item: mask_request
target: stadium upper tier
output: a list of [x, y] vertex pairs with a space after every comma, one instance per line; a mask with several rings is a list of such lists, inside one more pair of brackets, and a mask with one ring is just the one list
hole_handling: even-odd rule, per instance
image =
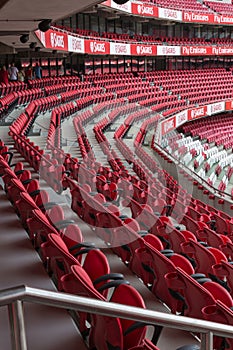
[[180, 10], [189, 10], [202, 13], [208, 13], [212, 12], [212, 9], [211, 9], [207, 6], [198, 2], [195, 0], [153, 0], [149, 1], [145, 0], [147, 1], [142, 1], [146, 3], [150, 2], [158, 6], [159, 7], [170, 8]]
[[206, 46], [212, 45], [217, 46], [215, 45], [233, 46], [233, 38], [210, 38], [210, 39], [195, 37], [191, 38], [185, 37], [173, 37], [150, 35], [142, 35], [136, 34], [132, 35], [126, 34], [122, 34], [110, 32], [104, 32], [101, 34], [95, 31], [79, 29], [78, 27], [75, 32], [72, 28], [65, 26], [55, 25], [54, 28], [63, 31], [71, 32], [78, 35], [86, 37], [90, 39], [93, 38], [96, 40], [102, 40], [102, 39], [106, 40], [117, 41], [127, 43], [139, 43], [143, 42], [144, 43], [168, 45], [202, 45]]
[[204, 4], [215, 12], [219, 13], [220, 14], [224, 14], [228, 15], [232, 14], [233, 7], [232, 4], [216, 2], [206, 1], [204, 1]]
[[231, 15], [233, 7], [232, 4], [220, 3], [219, 2], [205, 1], [202, 3], [195, 0], [147, 0], [143, 1], [141, 2], [148, 3], [152, 3], [160, 7], [170, 8], [180, 10], [189, 10], [202, 13], [208, 13], [215, 12], [220, 14]]

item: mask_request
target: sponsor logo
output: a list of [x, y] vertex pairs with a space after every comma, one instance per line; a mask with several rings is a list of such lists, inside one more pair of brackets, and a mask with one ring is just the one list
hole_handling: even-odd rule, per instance
[[215, 113], [219, 112], [223, 110], [223, 106], [222, 102], [218, 103], [215, 104], [211, 105], [210, 106], [210, 110], [211, 114], [214, 113]]
[[187, 121], [187, 111], [183, 111], [185, 112], [182, 112], [176, 116], [177, 118], [177, 126], [181, 125], [182, 124]]
[[162, 49], [162, 54], [165, 55], [173, 55], [177, 54], [177, 51], [175, 45], [174, 47], [170, 46], [163, 46]]
[[207, 15], [195, 13], [190, 13], [184, 12], [184, 20], [186, 21], [203, 22], [209, 22], [209, 16]]
[[192, 13], [192, 15], [191, 19], [194, 21], [209, 22], [209, 16], [207, 15]]
[[184, 20], [191, 21], [191, 14], [190, 14], [186, 12], [184, 14]]
[[127, 54], [127, 46], [123, 44], [115, 44], [115, 53], [118, 54]]
[[191, 110], [190, 115], [191, 119], [194, 119], [205, 115], [205, 108], [203, 107], [200, 108]]
[[162, 18], [178, 20], [182, 20], [182, 11], [174, 10], [175, 9], [161, 8], [159, 7], [158, 9], [159, 17]]
[[72, 41], [71, 43], [72, 47], [72, 51], [82, 51], [82, 42], [81, 40], [74, 37], [72, 37]]
[[54, 48], [61, 47], [59, 48], [64, 48], [65, 46], [64, 40], [64, 36], [62, 35], [60, 35], [56, 33], [52, 32], [51, 34], [50, 32], [50, 38], [51, 46]]
[[173, 118], [170, 120], [166, 121], [163, 125], [164, 134], [165, 133], [166, 133], [174, 128], [175, 128], [174, 118]]
[[149, 54], [149, 55], [153, 54], [153, 50], [152, 46], [137, 46], [136, 51], [138, 55], [142, 55], [145, 54], [143, 55]]
[[177, 11], [168, 9], [164, 9], [164, 17], [169, 18], [177, 19], [178, 18], [178, 14]]
[[232, 110], [233, 108], [233, 100], [229, 101], [230, 100], [226, 101], [225, 106], [225, 110]]
[[147, 15], [152, 15], [153, 17], [154, 13], [154, 8], [155, 7], [142, 4], [140, 4], [137, 6], [137, 10], [139, 14], [144, 15], [142, 14]]
[[99, 52], [104, 53], [106, 52], [105, 43], [92, 41], [90, 43], [90, 49], [92, 53], [97, 53]]
[[191, 47], [185, 47], [181, 48], [183, 49], [183, 54], [188, 55], [196, 54], [200, 54], [204, 55], [207, 54], [207, 48], [205, 47], [195, 47], [189, 46]]

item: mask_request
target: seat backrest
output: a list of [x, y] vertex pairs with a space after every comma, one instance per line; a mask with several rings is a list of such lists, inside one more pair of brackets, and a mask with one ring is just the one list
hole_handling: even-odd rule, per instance
[[201, 317], [201, 309], [207, 305], [215, 305], [215, 299], [213, 295], [202, 285], [196, 280], [192, 277], [185, 273], [184, 271], [177, 267], [175, 272], [169, 273], [165, 275], [165, 280], [170, 291], [173, 296], [175, 305], [177, 304], [177, 300], [176, 295], [179, 295], [181, 300], [183, 299], [183, 309], [182, 313], [186, 316], [197, 318]]
[[[114, 318], [110, 317], [92, 314], [89, 316], [84, 312], [79, 312], [79, 329], [82, 334], [86, 334], [88, 330], [86, 324], [87, 319], [90, 324], [89, 335], [89, 348], [95, 348], [98, 350], [108, 350], [111, 346], [116, 348], [120, 350], [123, 350], [123, 336], [120, 321], [118, 318]], [[71, 274], [66, 275], [61, 278], [62, 288], [65, 292], [81, 296], [99, 300], [106, 301], [106, 300], [94, 287], [90, 278], [86, 272], [80, 265], [71, 266]]]
[[[49, 233], [58, 233], [58, 232], [55, 228], [50, 222], [46, 216], [41, 210], [37, 209], [36, 209], [32, 211], [32, 213], [31, 217], [27, 219], [27, 225], [29, 233], [31, 239], [34, 240], [35, 247], [38, 247], [41, 243], [41, 238], [43, 243], [44, 240], [45, 242]], [[43, 239], [40, 237], [43, 236]]]
[[[95, 249], [91, 249], [86, 255], [82, 266], [89, 276], [96, 289], [100, 288], [105, 283], [109, 281], [107, 280], [103, 281], [97, 284], [94, 283], [96, 279], [97, 279], [102, 276], [106, 275], [110, 273], [110, 269], [108, 261], [106, 256], [105, 255], [102, 251]], [[103, 293], [103, 294], [106, 298], [108, 292], [106, 289]]]
[[188, 255], [189, 257], [194, 259], [196, 264], [195, 268], [196, 272], [204, 273], [204, 274], [208, 275], [212, 273], [212, 265], [216, 263], [217, 262], [215, 256], [210, 249], [208, 249], [201, 244], [197, 242], [190, 240], [190, 241], [182, 243], [181, 246], [183, 253]]
[[61, 232], [61, 236], [68, 248], [70, 248], [79, 243], [81, 243], [83, 242], [83, 238], [82, 233], [80, 229], [77, 225], [73, 224], [69, 224], [66, 228], [66, 229]]
[[[216, 322], [224, 324], [232, 325], [233, 323], [233, 311], [229, 308], [224, 305], [221, 301], [216, 301], [216, 303], [212, 305], [210, 305], [203, 307], [202, 312], [203, 318], [209, 321]], [[223, 339], [219, 337], [215, 337], [214, 340], [214, 348], [222, 348], [232, 350], [233, 348], [233, 339], [231, 338]]]
[[[135, 288], [130, 285], [126, 284], [120, 284], [114, 291], [110, 301], [113, 302], [141, 308], [145, 308], [145, 304], [143, 298]], [[124, 336], [124, 349], [129, 349], [135, 345], [140, 344], [142, 340], [145, 336], [146, 330], [146, 325], [138, 328]], [[127, 329], [135, 323], [135, 321], [124, 319], [120, 319], [123, 335], [127, 330]]]
[[47, 235], [47, 242], [41, 244], [41, 255], [43, 260], [47, 262], [48, 266], [48, 270], [53, 273], [53, 277], [57, 284], [58, 290], [61, 290], [61, 277], [71, 272], [71, 265], [80, 265], [78, 261], [69, 251], [67, 247], [61, 237], [57, 234], [52, 233]]
[[62, 220], [64, 220], [64, 213], [62, 207], [58, 205], [56, 205], [49, 209], [50, 210], [46, 211], [46, 215], [50, 221], [50, 222], [56, 226], [56, 223]]
[[175, 265], [166, 257], [151, 245], [144, 240], [144, 246], [136, 249], [132, 257], [130, 264], [131, 269], [135, 274], [141, 278], [146, 285], [150, 285], [152, 291], [157, 297], [168, 305], [169, 305], [171, 299], [170, 294], [165, 281], [164, 277], [166, 273], [175, 271]]
[[33, 210], [38, 209], [39, 209], [34, 201], [29, 194], [25, 191], [23, 192], [21, 192], [19, 198], [16, 202], [15, 204], [17, 208], [18, 212], [20, 216], [21, 221], [25, 224], [27, 219], [31, 216]]

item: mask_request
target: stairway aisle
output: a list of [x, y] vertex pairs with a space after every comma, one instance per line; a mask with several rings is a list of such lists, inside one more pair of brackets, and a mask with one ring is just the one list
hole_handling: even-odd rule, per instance
[[[19, 220], [12, 206], [8, 200], [1, 186], [0, 189], [0, 211], [1, 215], [0, 242], [0, 273], [1, 289], [9, 288], [21, 285], [26, 285], [31, 287], [40, 288], [51, 291], [56, 291], [55, 286], [47, 274], [38, 255], [34, 249], [25, 230], [23, 229]], [[66, 310], [29, 303], [24, 303], [26, 331], [28, 349], [37, 350], [62, 350], [66, 349], [73, 350], [87, 350], [82, 338]], [[12, 350], [10, 339], [10, 329], [8, 321], [7, 308], [3, 306], [0, 310], [0, 329], [1, 349], [8, 350]]]

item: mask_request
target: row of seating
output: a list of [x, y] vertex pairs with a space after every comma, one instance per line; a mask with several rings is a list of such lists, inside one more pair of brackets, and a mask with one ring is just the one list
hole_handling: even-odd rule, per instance
[[47, 77], [39, 79], [33, 79], [28, 81], [28, 86], [31, 88], [40, 88], [53, 85], [55, 84], [72, 83], [76, 83], [80, 81], [79, 77], [77, 76], [61, 76], [59, 77]]
[[214, 11], [215, 12], [222, 14], [228, 15], [232, 13], [232, 3], [214, 3], [210, 1], [204, 1], [204, 4]]
[[15, 92], [25, 90], [27, 88], [27, 84], [23, 82], [17, 81], [15, 82], [10, 82], [7, 84], [6, 84], [2, 82], [0, 84], [0, 96], [2, 96], [10, 94], [11, 92]]

